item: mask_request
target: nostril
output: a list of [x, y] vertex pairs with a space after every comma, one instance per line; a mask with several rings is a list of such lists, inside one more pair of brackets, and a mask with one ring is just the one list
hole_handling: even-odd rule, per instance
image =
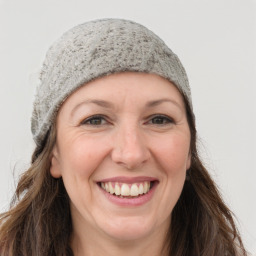
[[120, 135], [117, 135], [115, 141], [113, 141], [114, 144], [113, 149], [111, 155], [113, 161], [118, 164], [123, 166], [129, 170], [131, 170], [140, 167], [141, 165], [146, 163], [150, 157], [150, 153], [149, 150], [143, 142], [137, 135], [132, 135], [136, 137], [134, 138], [130, 138], [131, 136], [125, 136], [125, 135], [120, 139]]

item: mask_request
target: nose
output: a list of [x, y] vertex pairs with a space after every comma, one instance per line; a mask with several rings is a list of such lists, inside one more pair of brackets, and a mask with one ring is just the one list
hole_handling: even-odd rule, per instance
[[127, 126], [123, 127], [120, 127], [114, 137], [113, 144], [112, 156], [112, 160], [116, 163], [130, 170], [135, 169], [147, 162], [150, 157], [150, 151], [147, 145], [146, 140], [139, 128], [134, 126]]

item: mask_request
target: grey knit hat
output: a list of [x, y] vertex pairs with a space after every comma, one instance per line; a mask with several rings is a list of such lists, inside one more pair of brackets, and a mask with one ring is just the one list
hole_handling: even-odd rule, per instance
[[190, 89], [186, 73], [179, 59], [166, 45], [162, 40], [151, 31], [141, 25], [131, 21], [119, 19], [103, 19], [84, 23], [75, 27], [68, 31], [57, 41], [52, 46], [48, 51], [41, 72], [40, 83], [37, 88], [34, 105], [31, 123], [31, 128], [36, 144], [40, 146], [52, 124], [54, 123], [58, 111], [61, 105], [70, 94], [86, 83], [94, 79], [107, 75], [120, 72], [129, 71], [152, 73], [157, 74], [167, 79], [175, 84], [180, 91], [187, 99], [192, 110], [192, 103]]

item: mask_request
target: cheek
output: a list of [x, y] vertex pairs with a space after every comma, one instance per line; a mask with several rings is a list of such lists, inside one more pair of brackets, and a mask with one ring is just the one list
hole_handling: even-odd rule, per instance
[[100, 146], [95, 139], [88, 138], [85, 136], [79, 136], [72, 140], [63, 142], [61, 146], [60, 156], [61, 162], [61, 169], [63, 181], [66, 189], [74, 208], [77, 209], [82, 209], [82, 204], [85, 209], [91, 204], [91, 190], [94, 185], [92, 177], [96, 169], [101, 165], [104, 160], [107, 153], [107, 148], [101, 142]]
[[189, 153], [190, 144], [190, 140], [188, 136], [184, 136], [176, 135], [162, 141], [162, 143], [155, 143], [155, 152], [156, 152], [159, 163], [163, 168], [166, 173], [167, 174], [173, 176], [174, 176], [186, 173], [188, 163], [190, 158]]
[[104, 159], [107, 151], [106, 144], [102, 143], [99, 145], [95, 139], [89, 138], [85, 136], [80, 136], [68, 143], [66, 149], [62, 153], [62, 164], [64, 175], [73, 176], [77, 176], [77, 178], [84, 180], [89, 178], [102, 162]]
[[190, 144], [190, 137], [178, 134], [178, 135], [172, 137], [164, 141], [160, 144], [158, 144], [157, 148], [159, 164], [163, 173], [163, 183], [164, 191], [161, 196], [166, 199], [166, 203], [163, 207], [163, 212], [166, 213], [166, 216], [170, 215], [178, 200], [182, 191], [184, 184], [186, 175], [187, 165], [190, 158], [189, 154]]

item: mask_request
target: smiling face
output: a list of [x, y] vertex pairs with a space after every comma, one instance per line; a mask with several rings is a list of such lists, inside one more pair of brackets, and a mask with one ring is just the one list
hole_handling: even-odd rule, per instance
[[156, 75], [150, 74], [128, 72], [108, 76], [95, 80], [83, 86], [70, 96], [61, 107], [57, 117], [57, 139], [51, 162], [51, 175], [56, 178], [62, 177], [70, 200], [74, 236], [86, 236], [89, 230], [89, 235], [96, 234], [98, 238], [103, 237], [121, 241], [144, 239], [165, 234], [169, 226], [171, 213], [181, 193], [185, 179], [186, 171], [190, 166], [190, 132], [186, 117], [186, 113], [183, 98], [175, 86], [168, 81]]

